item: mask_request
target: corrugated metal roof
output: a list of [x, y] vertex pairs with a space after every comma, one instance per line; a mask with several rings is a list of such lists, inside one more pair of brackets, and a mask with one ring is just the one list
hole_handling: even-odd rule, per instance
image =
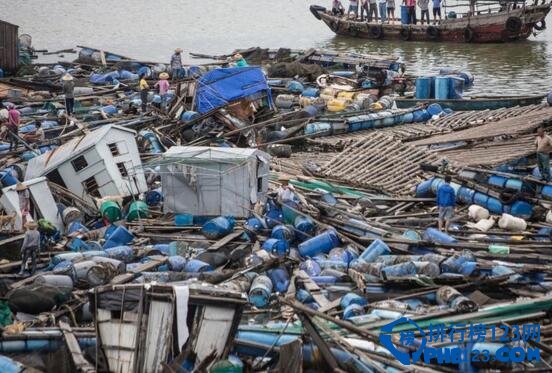
[[221, 148], [202, 146], [175, 146], [170, 148], [167, 152], [163, 154], [163, 159], [173, 158], [188, 159], [219, 160], [242, 159], [248, 159], [248, 158], [260, 156], [268, 160], [271, 157], [266, 153], [260, 150], [253, 148]]
[[135, 134], [135, 131], [127, 128], [115, 125], [107, 125], [101, 127], [98, 129], [85, 135], [73, 139], [53, 150], [31, 159], [28, 164], [26, 172], [25, 179], [30, 179], [44, 175], [56, 168], [63, 163], [78, 155], [92, 147], [110, 131], [112, 130], [118, 130], [128, 132]]

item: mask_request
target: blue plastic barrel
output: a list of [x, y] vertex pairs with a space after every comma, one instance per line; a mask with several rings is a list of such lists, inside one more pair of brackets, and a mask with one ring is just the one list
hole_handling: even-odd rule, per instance
[[186, 264], [186, 260], [184, 257], [177, 255], [173, 256], [168, 257], [168, 266], [171, 271], [180, 272], [184, 270]]
[[145, 201], [147, 205], [151, 207], [158, 206], [161, 202], [163, 199], [163, 195], [161, 191], [157, 189], [156, 190], [152, 190], [147, 192], [145, 196]]
[[183, 213], [181, 214], [176, 214], [175, 217], [175, 225], [178, 226], [192, 226], [193, 224], [193, 215], [191, 214]]
[[317, 97], [320, 95], [320, 91], [319, 88], [315, 87], [306, 87], [302, 92], [302, 96], [307, 97]]
[[339, 238], [334, 230], [328, 230], [303, 242], [298, 246], [298, 250], [301, 256], [306, 257], [312, 257], [320, 253], [327, 253], [333, 248], [339, 246]]
[[465, 204], [472, 204], [474, 199], [474, 195], [477, 193], [474, 190], [466, 187], [460, 187], [457, 194], [457, 199], [461, 202]]
[[220, 238], [232, 232], [233, 228], [234, 230], [235, 220], [231, 217], [225, 217], [222, 216], [215, 218], [208, 221], [203, 225], [201, 231], [204, 236], [212, 240]]
[[294, 240], [295, 236], [294, 232], [294, 228], [286, 225], [276, 225], [272, 230], [271, 234], [271, 238], [273, 238], [286, 241], [291, 242]]
[[502, 188], [505, 186], [507, 179], [507, 178], [501, 176], [495, 175], [491, 175], [488, 179], [488, 184], [494, 186], [501, 188]]
[[253, 217], [248, 219], [247, 219], [244, 225], [244, 228], [252, 232], [258, 232], [262, 230], [263, 228], [263, 224], [260, 219]]
[[416, 79], [415, 86], [415, 95], [416, 99], [429, 99], [431, 96], [431, 79], [427, 77], [419, 77]]
[[315, 224], [312, 219], [306, 216], [300, 216], [302, 215], [296, 217], [294, 224], [296, 231], [296, 238], [301, 241], [305, 240], [309, 238], [314, 234], [315, 230]]
[[181, 121], [186, 122], [192, 121], [193, 120], [200, 116], [200, 114], [194, 111], [187, 111], [183, 113], [182, 112], [181, 118], [180, 116]]
[[325, 285], [334, 284], [337, 282], [337, 278], [334, 276], [325, 276], [322, 275], [318, 276], [311, 276], [311, 279], [318, 285]]
[[415, 265], [412, 261], [398, 264], [385, 267], [381, 269], [381, 273], [384, 279], [392, 277], [405, 277], [412, 276], [417, 274], [417, 270]]
[[273, 289], [273, 284], [271, 280], [268, 276], [262, 275], [258, 275], [253, 281], [250, 288], [249, 293], [249, 302], [259, 308], [262, 308], [268, 305], [269, 299]]
[[105, 114], [109, 115], [113, 115], [118, 113], [118, 109], [113, 105], [109, 105], [102, 107], [102, 109], [101, 109]]
[[437, 243], [445, 243], [443, 244], [453, 243], [457, 242], [457, 240], [449, 235], [435, 228], [427, 228], [424, 233], [424, 240]]
[[458, 273], [458, 274], [462, 272], [462, 266], [467, 262], [475, 262], [476, 259], [472, 253], [468, 251], [463, 251], [462, 253], [453, 255], [449, 257], [444, 261], [440, 265], [441, 271], [444, 273]]
[[12, 174], [11, 170], [10, 169], [7, 169], [0, 171], [0, 182], [2, 186], [2, 187], [6, 187], [14, 185], [16, 185], [18, 181]]
[[312, 296], [307, 290], [303, 289], [298, 289], [296, 292], [296, 298], [299, 302], [304, 303], [310, 303], [314, 301], [313, 297]]
[[545, 185], [541, 190], [541, 194], [543, 198], [550, 199], [552, 199], [552, 186], [550, 185]]
[[488, 209], [492, 214], [502, 214], [504, 209], [504, 206], [501, 201], [493, 197], [488, 197], [487, 200], [486, 205], [483, 206]]
[[316, 261], [312, 259], [306, 259], [306, 260], [300, 263], [299, 268], [304, 271], [311, 277], [320, 275], [321, 271], [321, 268], [317, 261]]
[[280, 293], [285, 293], [289, 287], [290, 281], [290, 277], [288, 271], [283, 266], [273, 269], [267, 271], [267, 275], [268, 275], [273, 285], [274, 290]]
[[402, 237], [413, 241], [417, 241], [421, 240], [422, 237], [421, 236], [417, 231], [413, 230], [406, 230], [402, 235]]
[[426, 110], [432, 116], [441, 114], [443, 111], [442, 106], [436, 103], [433, 103], [428, 106]]
[[332, 129], [332, 127], [331, 123], [325, 122], [311, 122], [313, 123], [308, 123], [305, 127], [304, 134], [307, 135], [318, 134], [331, 133]]
[[362, 306], [366, 306], [368, 303], [367, 299], [355, 293], [350, 292], [346, 294], [341, 298], [340, 303], [341, 308], [344, 309], [348, 307], [348, 306], [352, 304], [356, 304]]
[[462, 97], [464, 86], [464, 79], [461, 77], [454, 76], [450, 76], [449, 79], [449, 99], [461, 99]]
[[421, 198], [428, 197], [432, 194], [432, 191], [431, 186], [433, 181], [433, 177], [420, 183], [416, 186], [416, 189], [415, 194], [417, 198]]
[[319, 111], [319, 110], [316, 106], [312, 105], [309, 105], [302, 109], [302, 112], [307, 114], [306, 115], [309, 117], [315, 117], [318, 115]]
[[391, 252], [390, 248], [382, 241], [380, 239], [376, 239], [364, 250], [362, 254], [360, 254], [359, 258], [369, 263], [374, 262], [379, 256], [384, 255], [389, 255]]
[[132, 262], [134, 259], [134, 252], [132, 248], [128, 246], [122, 246], [124, 245], [120, 246], [112, 247], [104, 250], [109, 258], [110, 258], [119, 260], [123, 262], [128, 263]]
[[523, 201], [515, 201], [511, 206], [510, 213], [511, 215], [525, 219], [529, 219], [532, 215], [533, 211], [533, 207], [530, 203]]
[[278, 256], [286, 256], [289, 251], [289, 245], [288, 241], [274, 238], [270, 238], [265, 241], [262, 246], [262, 249], [268, 252]]
[[449, 89], [450, 91], [449, 82], [449, 77], [445, 76], [437, 76], [435, 79], [435, 98], [439, 100], [445, 100], [449, 99]]
[[111, 233], [108, 240], [104, 244], [103, 248], [108, 249], [113, 247], [125, 245], [129, 243], [134, 239], [134, 235], [125, 228], [124, 226], [120, 225]]
[[289, 81], [286, 86], [287, 90], [291, 92], [292, 93], [299, 93], [299, 94], [303, 92], [304, 88], [303, 84], [297, 81], [293, 80], [291, 81]]
[[408, 7], [405, 5], [401, 5], [401, 23], [404, 24], [409, 24], [411, 23], [410, 16], [408, 11]]
[[284, 218], [282, 210], [275, 203], [270, 200], [269, 200], [266, 205], [265, 219], [266, 223], [269, 228], [272, 228], [277, 225], [283, 223]]
[[329, 260], [339, 260], [347, 264], [348, 265], [351, 261], [356, 259], [358, 258], [358, 254], [351, 248], [344, 249], [340, 247], [338, 247], [331, 250], [328, 255]]
[[184, 268], [184, 271], [192, 273], [205, 272], [213, 271], [213, 267], [207, 263], [200, 260], [194, 259], [190, 259], [192, 260], [187, 261]]
[[343, 314], [343, 318], [344, 320], [348, 320], [354, 317], [364, 315], [365, 313], [364, 307], [361, 306], [357, 304], [352, 304], [345, 308]]

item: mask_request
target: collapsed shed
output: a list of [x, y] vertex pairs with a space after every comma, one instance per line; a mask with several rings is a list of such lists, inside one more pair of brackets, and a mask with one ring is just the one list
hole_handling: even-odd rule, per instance
[[172, 147], [163, 155], [160, 170], [164, 197], [164, 213], [186, 213], [194, 215], [248, 217], [255, 204], [259, 201], [264, 202], [268, 191], [270, 156], [262, 151], [251, 148], [226, 148], [192, 147]]

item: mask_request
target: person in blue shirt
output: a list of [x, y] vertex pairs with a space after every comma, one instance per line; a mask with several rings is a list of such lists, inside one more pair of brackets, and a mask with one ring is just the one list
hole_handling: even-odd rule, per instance
[[441, 0], [432, 0], [433, 6], [433, 24], [436, 24], [437, 22], [437, 15], [439, 18], [439, 24], [441, 21]]
[[438, 218], [438, 222], [439, 230], [443, 231], [443, 224], [445, 231], [448, 231], [449, 226], [452, 219], [454, 215], [454, 210], [456, 202], [456, 198], [454, 189], [450, 186], [451, 178], [449, 175], [445, 176], [444, 182], [439, 188], [437, 192], [437, 198], [436, 203], [438, 207], [439, 213]]

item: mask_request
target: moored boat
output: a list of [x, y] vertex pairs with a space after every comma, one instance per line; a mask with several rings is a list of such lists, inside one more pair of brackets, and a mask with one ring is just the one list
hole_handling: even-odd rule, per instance
[[339, 35], [369, 39], [393, 39], [407, 41], [464, 42], [469, 43], [508, 42], [526, 39], [535, 31], [543, 31], [546, 27], [545, 19], [550, 10], [552, 3], [543, 3], [539, 5], [533, 5], [513, 7], [511, 3], [503, 10], [492, 12], [470, 12], [460, 18], [452, 18], [448, 17], [437, 24], [402, 24], [399, 19], [391, 23], [366, 22], [355, 18], [341, 17], [333, 15], [331, 11], [321, 6], [313, 5], [309, 8], [314, 16], [325, 23], [332, 31]]
[[546, 95], [519, 96], [496, 96], [498, 97], [487, 96], [458, 99], [448, 99], [444, 100], [440, 99], [426, 99], [404, 98], [396, 98], [395, 101], [397, 108], [403, 109], [417, 107], [422, 105], [439, 104], [443, 109], [446, 108], [456, 111], [487, 110], [493, 110], [503, 108], [509, 108], [519, 106], [526, 106], [541, 103]]

